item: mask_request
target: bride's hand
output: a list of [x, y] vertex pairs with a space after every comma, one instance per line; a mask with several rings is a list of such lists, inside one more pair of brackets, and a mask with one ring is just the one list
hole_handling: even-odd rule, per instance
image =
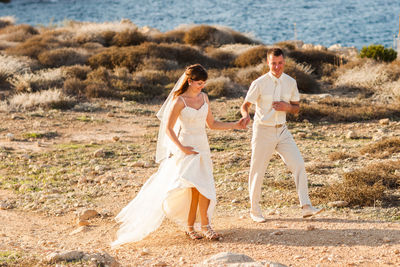
[[241, 118], [238, 122], [235, 123], [234, 128], [235, 129], [247, 129], [247, 125], [245, 121], [245, 118]]
[[194, 151], [194, 148], [190, 146], [184, 146], [181, 148], [182, 152], [183, 152], [187, 155], [196, 154], [198, 154], [198, 152]]

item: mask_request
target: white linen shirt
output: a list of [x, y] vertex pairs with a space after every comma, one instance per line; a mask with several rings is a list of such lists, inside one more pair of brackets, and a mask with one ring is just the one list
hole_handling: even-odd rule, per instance
[[286, 112], [282, 111], [276, 111], [272, 106], [273, 101], [284, 101], [288, 103], [300, 101], [300, 96], [295, 79], [284, 73], [277, 79], [270, 71], [253, 81], [246, 96], [245, 101], [249, 102], [256, 105], [256, 110], [254, 118], [254, 123], [269, 126], [274, 126], [278, 124], [282, 124], [286, 122]]

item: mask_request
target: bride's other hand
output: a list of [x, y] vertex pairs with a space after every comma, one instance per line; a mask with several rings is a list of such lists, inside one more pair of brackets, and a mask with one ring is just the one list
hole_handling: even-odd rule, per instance
[[235, 129], [247, 129], [247, 125], [245, 119], [246, 118], [242, 118], [237, 122], [235, 123], [234, 128]]
[[194, 148], [190, 146], [184, 146], [181, 148], [182, 152], [183, 152], [187, 155], [196, 154], [198, 154], [198, 152], [194, 151]]

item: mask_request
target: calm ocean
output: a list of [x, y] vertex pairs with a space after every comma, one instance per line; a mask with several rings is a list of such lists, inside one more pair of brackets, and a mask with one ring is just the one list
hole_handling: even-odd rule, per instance
[[[227, 26], [241, 32], [251, 33], [255, 37], [267, 44], [294, 39], [296, 31], [297, 39], [302, 40], [306, 43], [321, 44], [327, 46], [338, 43], [344, 46], [354, 46], [358, 48], [374, 43], [392, 47], [394, 35], [398, 35], [400, 4], [398, 0], [288, 0], [284, 1], [260, 0], [198, 0], [194, 1], [176, 0], [12, 0], [8, 4], [0, 3], [0, 16], [13, 16], [17, 19], [17, 23], [25, 23], [33, 25], [47, 25], [69, 20], [98, 22], [111, 21], [118, 21], [123, 18], [128, 18], [139, 26], [149, 26], [164, 31], [171, 30], [181, 24], [198, 24], [221, 25]], [[296, 30], [293, 28], [296, 22]]]

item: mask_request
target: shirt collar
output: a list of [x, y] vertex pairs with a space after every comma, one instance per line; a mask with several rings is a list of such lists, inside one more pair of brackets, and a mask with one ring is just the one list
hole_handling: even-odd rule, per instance
[[271, 72], [270, 70], [268, 73], [268, 75], [271, 77], [272, 81], [277, 82], [281, 82], [282, 80], [283, 72], [282, 74], [279, 78], [275, 77]]

